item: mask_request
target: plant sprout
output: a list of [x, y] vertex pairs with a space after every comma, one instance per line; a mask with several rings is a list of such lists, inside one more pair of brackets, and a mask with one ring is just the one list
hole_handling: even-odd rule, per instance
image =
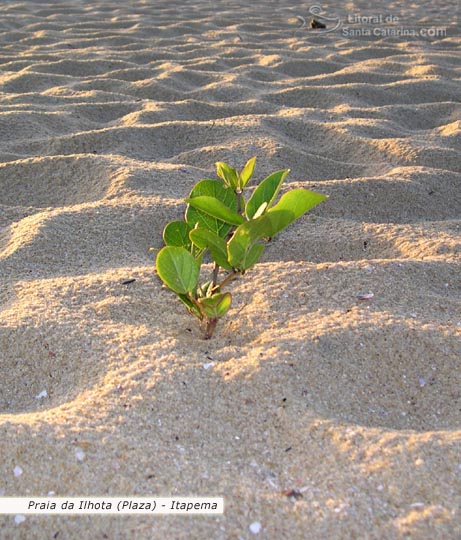
[[[228, 311], [232, 302], [231, 294], [222, 290], [235, 277], [242, 275], [260, 259], [265, 247], [265, 243], [326, 198], [327, 196], [304, 189], [294, 189], [285, 193], [278, 200], [278, 193], [290, 169], [275, 171], [260, 182], [247, 199], [245, 191], [254, 171], [256, 158], [252, 157], [240, 172], [223, 162], [215, 163], [218, 179], [203, 179], [195, 185], [186, 199], [187, 206], [184, 221], [173, 221], [167, 224], [163, 232], [164, 247], [158, 252], [156, 259], [157, 274], [166, 286], [174, 292], [190, 313], [199, 319], [204, 339], [210, 339], [218, 322]], [[212, 272], [207, 281], [201, 282], [201, 269], [206, 256], [213, 262]]]

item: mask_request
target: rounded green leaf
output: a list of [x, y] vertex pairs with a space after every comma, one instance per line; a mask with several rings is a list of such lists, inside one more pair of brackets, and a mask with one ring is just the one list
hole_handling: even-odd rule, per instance
[[193, 292], [197, 287], [199, 275], [199, 267], [194, 257], [184, 247], [166, 246], [158, 252], [156, 260], [156, 266], [157, 272], [162, 281], [172, 290], [179, 294], [184, 294]]
[[199, 196], [197, 197], [189, 198], [185, 200], [189, 205], [215, 218], [232, 225], [239, 225], [245, 221], [243, 217], [229, 208], [217, 198], [209, 196]]
[[194, 197], [206, 195], [217, 198], [231, 210], [237, 210], [237, 200], [235, 192], [231, 188], [227, 187], [217, 180], [205, 179], [198, 182], [191, 191], [189, 197]]
[[265, 248], [264, 244], [256, 243], [248, 250], [245, 258], [242, 270], [246, 270], [252, 267], [258, 261], [262, 254]]
[[218, 319], [225, 315], [231, 306], [232, 298], [230, 293], [226, 292], [227, 293], [217, 293], [210, 297], [201, 298], [197, 301], [200, 305], [202, 310], [207, 318], [211, 320], [214, 319]]
[[272, 235], [272, 223], [268, 220], [266, 214], [256, 219], [248, 221], [239, 226], [232, 237], [227, 244], [227, 258], [231, 266], [240, 270], [246, 270], [256, 263], [264, 250], [264, 246], [258, 243], [261, 239], [271, 237]]
[[[237, 197], [232, 189], [223, 185], [221, 181], [206, 179], [197, 183], [192, 190], [189, 197], [208, 196], [216, 198], [231, 210], [236, 211], [238, 206]], [[188, 204], [185, 217], [187, 223], [193, 228], [198, 224], [199, 227], [211, 230], [224, 239], [231, 229], [230, 225]]]
[[200, 249], [209, 249], [212, 259], [220, 266], [228, 270], [232, 269], [227, 260], [227, 248], [226, 241], [215, 233], [206, 229], [197, 228], [192, 230], [190, 233], [190, 238], [194, 244], [196, 246]]
[[163, 238], [166, 245], [173, 246], [183, 247], [189, 250], [191, 245], [189, 234], [191, 230], [191, 226], [187, 223], [183, 221], [173, 221], [166, 225], [163, 232]]

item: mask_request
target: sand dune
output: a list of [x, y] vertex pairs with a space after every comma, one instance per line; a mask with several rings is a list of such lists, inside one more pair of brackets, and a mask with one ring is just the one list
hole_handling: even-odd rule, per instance
[[[418, 4], [353, 1], [324, 13], [345, 22], [350, 15], [395, 15], [399, 22], [385, 27], [446, 28], [446, 34], [432, 38], [365, 35], [354, 37], [308, 30], [309, 6], [289, 1], [266, 0], [251, 5], [229, 0], [214, 4], [198, 0], [176, 3], [90, 1], [46, 2], [4, 0], [0, 17], [0, 346], [0, 450], [2, 473], [0, 496], [193, 496], [224, 496], [226, 512], [221, 517], [82, 517], [30, 516], [18, 525], [12, 516], [0, 517], [1, 538], [224, 539], [455, 539], [460, 537], [461, 351], [461, 109], [459, 7], [454, 0]], [[211, 341], [202, 341], [194, 322], [155, 276], [154, 263], [164, 224], [183, 215], [183, 199], [197, 180], [214, 176], [214, 161], [226, 161], [238, 167], [255, 154], [259, 181], [275, 169], [291, 168], [286, 188], [306, 187], [329, 195], [329, 199], [271, 242], [259, 264], [233, 285], [234, 305]], [[373, 28], [373, 24], [352, 23], [350, 29]], [[254, 521], [262, 524], [259, 534], [249, 530]], [[24, 471], [18, 478], [12, 473], [16, 465]]]

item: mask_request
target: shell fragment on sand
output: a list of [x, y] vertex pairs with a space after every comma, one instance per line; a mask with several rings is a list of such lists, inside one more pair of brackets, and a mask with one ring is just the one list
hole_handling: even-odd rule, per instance
[[371, 300], [374, 296], [374, 294], [372, 293], [365, 293], [361, 294], [358, 294], [355, 298], [359, 301], [366, 301]]

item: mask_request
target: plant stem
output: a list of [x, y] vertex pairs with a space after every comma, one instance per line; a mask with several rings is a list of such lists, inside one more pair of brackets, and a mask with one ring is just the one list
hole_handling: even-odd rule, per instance
[[213, 288], [215, 288], [217, 284], [218, 277], [219, 271], [220, 266], [216, 263], [215, 262], [213, 270], [212, 283]]
[[216, 319], [206, 319], [206, 323], [204, 332], [203, 333], [206, 340], [211, 338], [216, 327], [218, 321], [217, 317]]
[[242, 190], [239, 188], [237, 188], [237, 189], [235, 192], [237, 196], [237, 213], [241, 214], [242, 208], [241, 204]]
[[205, 339], [206, 340], [211, 338], [216, 326], [218, 319], [209, 319], [205, 317], [201, 321], [200, 325], [200, 329], [204, 340]]
[[233, 272], [228, 275], [221, 283], [216, 286], [217, 289], [220, 289], [229, 282], [237, 276], [240, 272], [233, 271]]

